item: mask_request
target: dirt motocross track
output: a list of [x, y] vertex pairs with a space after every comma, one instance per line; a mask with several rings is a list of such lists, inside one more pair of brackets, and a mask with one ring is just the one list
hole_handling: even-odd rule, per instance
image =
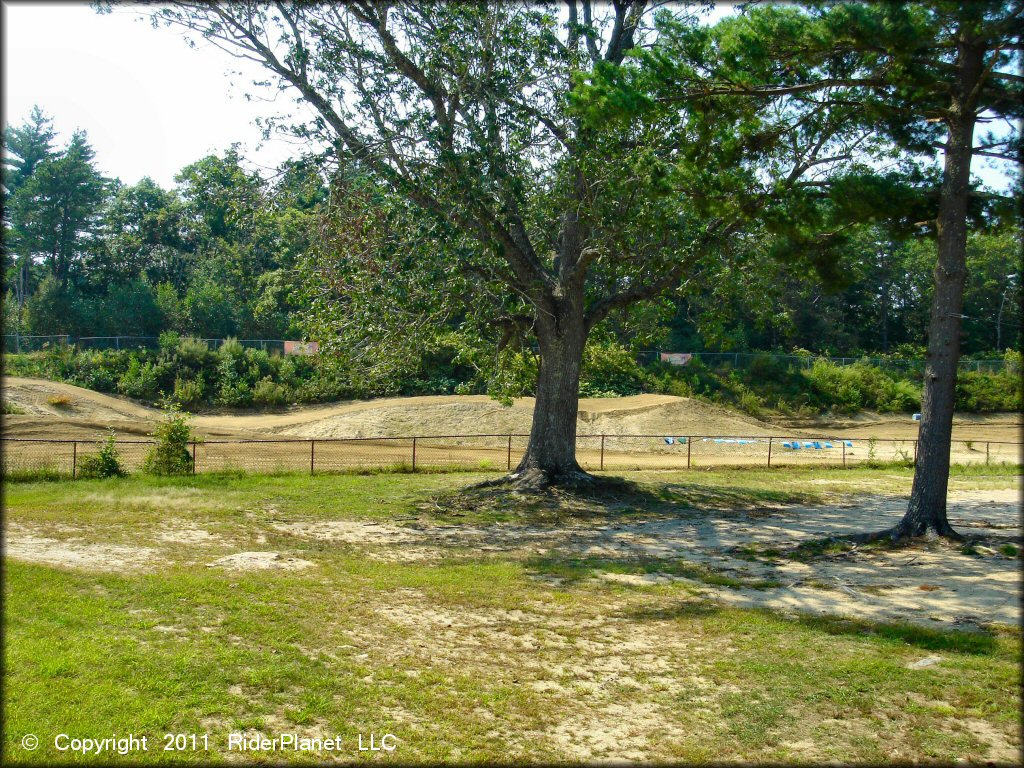
[[[520, 398], [507, 408], [484, 395], [391, 398], [316, 406], [298, 406], [275, 412], [206, 413], [193, 417], [194, 432], [207, 443], [200, 448], [205, 468], [295, 468], [309, 463], [309, 449], [295, 443], [265, 444], [238, 455], [237, 447], [218, 446], [215, 441], [356, 438], [362, 442], [319, 443], [318, 462], [325, 469], [409, 462], [413, 449], [411, 437], [420, 436], [417, 458], [420, 463], [505, 466], [525, 450], [525, 439], [504, 437], [529, 433], [534, 399]], [[767, 436], [814, 440], [843, 437], [857, 441], [847, 449], [836, 442], [818, 450], [789, 451], [776, 439], [772, 463], [834, 462], [910, 457], [919, 424], [906, 415], [859, 414], [835, 419], [761, 421], [699, 400], [664, 395], [647, 394], [620, 398], [581, 399], [577, 427], [581, 437], [577, 446], [580, 461], [586, 468], [629, 469], [764, 463], [768, 453]], [[71, 385], [39, 379], [4, 377], [2, 398], [19, 413], [5, 416], [2, 434], [6, 438], [97, 441], [109, 425], [122, 440], [145, 440], [161, 416], [158, 410], [121, 397], [106, 395]], [[1019, 447], [999, 444], [1021, 441], [1021, 414], [962, 415], [955, 420], [953, 454], [954, 461], [1020, 461]], [[489, 438], [423, 440], [423, 436], [496, 435]], [[17, 444], [22, 452], [54, 450], [50, 445]], [[756, 442], [717, 441], [700, 436], [759, 438]], [[905, 441], [868, 446], [870, 438]], [[403, 440], [375, 441], [368, 438], [407, 438]]]
[[[519, 398], [508, 408], [483, 395], [390, 398], [315, 406], [297, 406], [282, 411], [205, 414], [194, 417], [195, 432], [207, 438], [255, 438], [276, 436], [305, 438], [406, 437], [415, 435], [524, 434], [530, 431], [534, 398]], [[879, 415], [868, 413], [829, 419], [776, 419], [774, 423], [758, 420], [702, 401], [666, 395], [648, 394], [618, 398], [580, 399], [579, 426], [580, 434], [756, 436], [776, 435], [891, 438], [913, 440], [917, 435], [918, 424], [905, 415]], [[149, 435], [161, 412], [125, 398], [107, 395], [67, 384], [32, 378], [3, 377], [3, 399], [25, 413], [5, 417], [3, 436], [54, 439], [94, 439], [110, 425], [120, 435]], [[954, 440], [1019, 442], [1024, 421], [1019, 413], [960, 415], [955, 419]], [[62, 395], [70, 399], [66, 405], [51, 404], [49, 399]]]

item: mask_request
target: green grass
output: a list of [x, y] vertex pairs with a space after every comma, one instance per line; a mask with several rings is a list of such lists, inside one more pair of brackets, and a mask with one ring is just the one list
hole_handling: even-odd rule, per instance
[[[438, 559], [396, 561], [380, 559], [377, 545], [301, 538], [281, 532], [279, 525], [343, 519], [403, 525], [432, 518], [423, 504], [487, 475], [223, 475], [21, 483], [5, 487], [7, 528], [77, 546], [151, 547], [158, 558], [143, 567], [110, 571], [71, 569], [6, 559], [4, 586], [4, 762], [217, 761], [240, 756], [225, 751], [229, 730], [343, 737], [341, 753], [241, 756], [244, 760], [370, 759], [353, 747], [358, 734], [396, 734], [400, 762], [548, 762], [582, 754], [594, 759], [626, 754], [667, 761], [859, 761], [988, 759], [989, 746], [974, 722], [1009, 740], [1017, 730], [1021, 636], [1018, 631], [946, 632], [909, 625], [797, 617], [729, 607], [701, 598], [691, 582], [758, 587], [683, 561], [541, 555], [525, 557], [457, 549]], [[857, 470], [737, 471], [631, 474], [652, 504], [715, 505], [720, 509], [849, 496], [852, 482], [904, 492], [909, 472]], [[97, 738], [131, 732], [151, 737], [147, 755], [74, 758], [52, 747], [57, 732]], [[305, 570], [235, 572], [205, 565], [227, 553], [269, 549], [316, 563]], [[211, 752], [162, 752], [161, 733], [210, 733]], [[642, 588], [593, 577], [602, 573], [665, 573], [685, 578]], [[207, 542], [168, 542], [161, 537], [168, 526], [200, 528], [215, 537]], [[996, 474], [954, 476], [953, 487], [1007, 487], [1007, 476]], [[444, 523], [472, 526], [498, 517], [493, 509], [445, 517]], [[578, 523], [664, 510], [585, 510]], [[939, 665], [911, 670], [907, 664], [935, 652], [943, 657]], [[26, 732], [40, 736], [40, 749], [27, 753], [19, 744]], [[531, 511], [511, 508], [504, 519], [526, 520]], [[806, 486], [811, 476], [839, 483]]]

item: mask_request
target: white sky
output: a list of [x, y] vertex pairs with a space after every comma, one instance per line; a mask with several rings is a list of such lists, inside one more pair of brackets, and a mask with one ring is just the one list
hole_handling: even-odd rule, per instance
[[96, 162], [102, 172], [130, 184], [147, 175], [165, 187], [173, 185], [173, 176], [185, 166], [211, 153], [220, 153], [237, 141], [246, 159], [271, 168], [296, 152], [284, 138], [271, 138], [261, 151], [262, 133], [252, 122], [256, 116], [274, 114], [274, 104], [245, 101], [244, 88], [260, 70], [251, 65], [248, 77], [231, 77], [226, 71], [247, 65], [210, 46], [190, 49], [180, 32], [168, 28], [153, 29], [138, 11], [125, 6], [103, 16], [84, 3], [55, 3], [3, 2], [4, 123], [21, 125], [35, 104], [54, 120], [58, 144], [64, 144], [77, 127], [85, 130], [96, 153]]
[[[221, 153], [236, 141], [250, 164], [264, 171], [297, 154], [299, 148], [281, 136], [264, 141], [253, 119], [290, 109], [290, 99], [280, 95], [277, 104], [245, 100], [244, 93], [252, 78], [265, 78], [257, 65], [235, 59], [211, 46], [189, 48], [179, 30], [153, 27], [132, 7], [115, 7], [112, 14], [100, 15], [85, 3], [3, 2], [3, 66], [4, 122], [10, 125], [21, 125], [35, 104], [54, 120], [58, 146], [66, 142], [75, 128], [85, 129], [96, 154], [97, 166], [107, 175], [131, 184], [148, 175], [164, 187], [172, 187], [174, 175], [183, 167], [211, 153]], [[975, 170], [985, 182], [1003, 190], [1008, 178], [988, 162], [975, 162]], [[248, 75], [234, 76], [228, 72], [244, 68]], [[720, 7], [713, 16], [723, 15]]]

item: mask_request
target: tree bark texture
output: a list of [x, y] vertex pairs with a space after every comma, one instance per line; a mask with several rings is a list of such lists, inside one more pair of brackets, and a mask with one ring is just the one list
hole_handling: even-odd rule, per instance
[[967, 211], [973, 139], [976, 119], [972, 97], [982, 76], [984, 50], [962, 43], [956, 81], [947, 122], [949, 126], [937, 222], [937, 264], [934, 272], [935, 288], [931, 311], [917, 460], [908, 511], [892, 531], [893, 538], [920, 536], [933, 532], [942, 536], [956, 535], [948, 520], [946, 504], [957, 371], [960, 354], [961, 319], [966, 271]]
[[569, 486], [587, 482], [591, 477], [578, 466], [575, 455], [580, 372], [587, 333], [582, 312], [582, 289], [556, 298], [538, 313], [537, 333], [540, 350], [540, 365], [535, 406], [529, 441], [523, 459], [510, 477], [518, 486], [541, 488], [554, 484]]

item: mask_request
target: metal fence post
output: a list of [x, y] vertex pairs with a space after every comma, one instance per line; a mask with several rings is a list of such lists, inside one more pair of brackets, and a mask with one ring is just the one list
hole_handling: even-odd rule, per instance
[[511, 463], [512, 441], [512, 435], [510, 434], [508, 435], [507, 456], [507, 471], [511, 471]]
[[77, 473], [77, 441], [73, 441], [73, 468], [72, 475], [73, 479], [76, 479]]
[[842, 464], [845, 469], [847, 465], [846, 458], [846, 443], [845, 439], [841, 440], [842, 454]]
[[989, 465], [990, 451], [990, 442], [986, 441], [986, 465]]
[[603, 433], [601, 436], [600, 463], [600, 470], [603, 471], [604, 469], [605, 442], [605, 437], [606, 437]]
[[771, 465], [772, 446], [773, 442], [773, 438], [771, 436], [768, 443], [768, 449], [767, 466], [770, 467]]
[[414, 436], [412, 439], [412, 471], [415, 472], [416, 470], [416, 460], [417, 442], [417, 438]]
[[692, 436], [687, 436], [687, 469], [690, 469], [691, 465], [691, 456], [692, 440]]
[[192, 442], [192, 462], [193, 468], [192, 470], [193, 474], [196, 474], [196, 442], [194, 439]]
[[312, 476], [314, 473], [315, 449], [315, 439], [310, 439], [310, 475]]

